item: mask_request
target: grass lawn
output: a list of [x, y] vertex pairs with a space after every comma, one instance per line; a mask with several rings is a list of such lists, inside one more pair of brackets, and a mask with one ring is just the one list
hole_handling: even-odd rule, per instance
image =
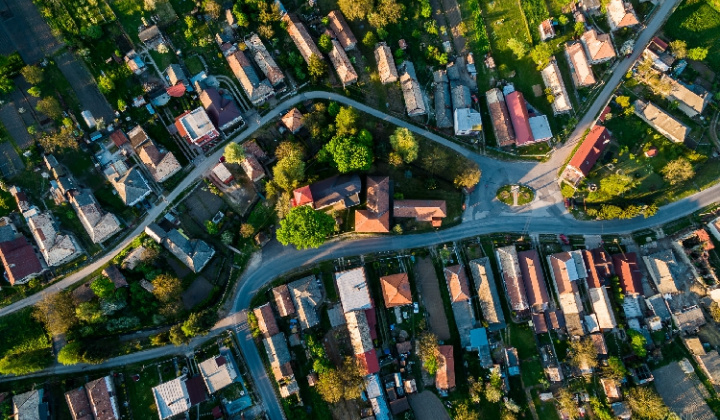
[[[158, 371], [158, 367], [153, 365], [148, 365], [144, 370], [130, 371], [125, 371], [125, 382], [129, 405], [133, 418], [145, 418], [149, 419], [157, 416], [157, 410], [151, 389], [161, 383], [161, 379]], [[163, 375], [163, 380], [167, 381], [174, 378], [174, 369], [171, 364], [162, 364], [159, 369], [169, 365], [169, 372]], [[136, 383], [131, 377], [135, 374], [139, 374], [139, 379]]]
[[533, 390], [532, 393], [533, 401], [539, 418], [545, 420], [560, 420], [558, 413], [554, 405], [551, 401], [547, 402], [542, 402], [539, 398], [538, 390]]
[[193, 76], [203, 71], [204, 71], [204, 66], [201, 61], [199, 57], [195, 55], [185, 59], [185, 64], [192, 77]]
[[0, 358], [8, 354], [14, 353], [25, 352], [42, 349], [46, 349], [50, 347], [50, 342], [43, 326], [32, 317], [33, 307], [28, 307], [21, 310], [5, 316], [0, 317], [0, 336], [4, 338], [0, 342]]
[[[518, 355], [521, 360], [528, 359], [538, 355], [538, 352], [534, 336], [534, 334], [526, 323], [520, 324], [510, 323], [508, 330], [510, 344], [518, 349]], [[521, 363], [521, 370], [525, 366]]]
[[710, 66], [716, 69], [720, 67], [720, 25], [720, 7], [715, 0], [715, 7], [711, 0], [685, 0], [670, 17], [663, 30], [672, 39], [682, 39], [688, 43], [688, 48], [701, 47], [709, 48], [709, 53], [706, 60]]
[[541, 379], [545, 378], [542, 366], [538, 356], [536, 356], [532, 359], [523, 361], [521, 365], [521, 375], [523, 380], [523, 384], [527, 387], [537, 385]]

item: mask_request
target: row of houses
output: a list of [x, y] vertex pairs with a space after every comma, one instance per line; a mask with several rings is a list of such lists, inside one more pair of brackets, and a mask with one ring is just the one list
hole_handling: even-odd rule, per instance
[[477, 135], [482, 129], [482, 120], [479, 112], [472, 108], [471, 94], [469, 88], [460, 81], [460, 70], [455, 63], [451, 63], [444, 69], [439, 69], [433, 73], [433, 79], [435, 90], [434, 94], [436, 126], [440, 128], [454, 127], [455, 135]]
[[519, 147], [549, 140], [553, 137], [547, 117], [530, 108], [521, 91], [516, 91], [512, 83], [501, 88], [494, 88], [486, 92], [486, 98], [497, 143], [501, 147], [515, 145]]
[[215, 250], [211, 246], [201, 239], [191, 239], [183, 232], [174, 228], [167, 229], [156, 223], [152, 223], [145, 227], [145, 233], [156, 242], [164, 246], [167, 250], [181, 261], [191, 270], [195, 273], [199, 273], [207, 264], [215, 254]]

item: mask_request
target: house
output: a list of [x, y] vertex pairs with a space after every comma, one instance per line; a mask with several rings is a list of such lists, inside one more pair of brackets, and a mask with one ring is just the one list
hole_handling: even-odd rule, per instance
[[672, 102], [677, 101], [679, 110], [686, 114], [688, 117], [693, 118], [701, 114], [712, 99], [708, 91], [698, 85], [694, 85], [691, 89], [687, 87], [681, 82], [665, 74], [661, 75], [661, 82], [669, 84], [671, 89], [667, 99]]
[[68, 194], [68, 200], [74, 209], [81, 223], [85, 229], [93, 243], [102, 243], [117, 233], [121, 230], [120, 222], [115, 215], [111, 213], [107, 213], [102, 209], [89, 188], [78, 191], [73, 191]]
[[501, 90], [496, 87], [486, 92], [486, 98], [491, 119], [493, 130], [498, 146], [503, 147], [515, 144], [515, 134], [505, 100]]
[[449, 345], [438, 346], [439, 355], [437, 356], [438, 362], [438, 368], [435, 379], [435, 385], [441, 395], [446, 395], [451, 390], [455, 388], [455, 376], [454, 363], [453, 346]]
[[152, 388], [152, 392], [155, 403], [160, 419], [163, 420], [186, 412], [193, 406], [205, 401], [205, 387], [202, 378], [198, 376], [189, 379], [184, 373], [182, 376]]
[[643, 259], [650, 275], [658, 291], [662, 295], [678, 293], [682, 289], [683, 283], [679, 276], [681, 269], [678, 264], [673, 253], [672, 249], [669, 248], [647, 256], [643, 256]]
[[570, 42], [565, 44], [565, 54], [569, 64], [573, 82], [576, 88], [588, 87], [594, 85], [596, 81], [582, 43], [580, 42]]
[[469, 265], [474, 281], [475, 288], [478, 295], [478, 299], [484, 320], [488, 323], [488, 330], [493, 331], [504, 329], [506, 325], [498, 292], [495, 283], [490, 265], [489, 258], [485, 257], [480, 259], [470, 260]]
[[149, 26], [145, 24], [139, 28], [138, 35], [139, 40], [149, 49], [158, 51], [161, 45], [165, 45], [167, 42], [161, 32], [157, 25]]
[[118, 193], [118, 195], [125, 205], [130, 206], [134, 206], [150, 195], [152, 191], [140, 170], [135, 167], [133, 167], [123, 175], [111, 180], [112, 184]]
[[297, 134], [304, 126], [304, 119], [303, 115], [297, 108], [293, 108], [284, 115], [281, 119], [282, 124], [293, 134]]
[[517, 91], [513, 91], [505, 96], [505, 100], [507, 105], [510, 117], [515, 134], [515, 141], [517, 146], [522, 146], [534, 143], [534, 139], [532, 133], [529, 122], [529, 116], [525, 100], [521, 92]]
[[45, 420], [50, 418], [49, 406], [45, 399], [44, 391], [42, 388], [19, 394], [13, 396], [12, 401], [13, 414], [11, 418], [14, 420]]
[[0, 218], [0, 256], [4, 268], [6, 280], [12, 285], [19, 284], [24, 284], [39, 276], [44, 272], [46, 268], [36, 253], [34, 248], [22, 234], [18, 233], [15, 227], [8, 217]]
[[686, 125], [675, 118], [674, 117], [651, 102], [644, 102], [638, 99], [634, 104], [634, 113], [653, 128], [670, 140], [677, 143], [683, 143], [690, 132], [690, 128]]
[[283, 90], [285, 77], [282, 71], [268, 51], [257, 34], [254, 33], [244, 41], [249, 50], [255, 62], [273, 87], [277, 90]]
[[238, 371], [233, 361], [225, 356], [219, 355], [208, 359], [198, 364], [198, 370], [202, 377], [209, 394], [211, 394], [230, 385], [235, 382], [238, 376]]
[[390, 308], [412, 304], [412, 295], [408, 275], [407, 273], [399, 273], [381, 277], [380, 280], [383, 294], [383, 298], [386, 308]]
[[720, 356], [716, 350], [713, 350], [703, 355], [697, 357], [698, 363], [701, 368], [710, 381], [717, 387], [720, 383]]
[[493, 367], [493, 362], [491, 353], [491, 349], [486, 328], [475, 328], [468, 332], [470, 336], [468, 345], [466, 347], [468, 351], [477, 351], [480, 359], [480, 363], [483, 368], [488, 369]]
[[610, 60], [616, 56], [614, 48], [609, 34], [598, 34], [594, 28], [585, 32], [581, 37], [581, 41], [587, 55], [589, 63], [592, 65], [599, 64]]
[[580, 0], [579, 3], [580, 9], [584, 12], [592, 15], [596, 15], [600, 14], [601, 4], [600, 0]]
[[349, 26], [345, 20], [341, 12], [336, 10], [333, 10], [328, 14], [329, 26], [332, 31], [344, 50], [348, 51], [355, 48], [357, 41]]
[[616, 402], [622, 400], [622, 393], [619, 384], [613, 379], [605, 378], [601, 378], [600, 383], [608, 400], [611, 404]]
[[61, 265], [70, 261], [78, 257], [83, 252], [73, 236], [69, 235], [64, 235], [57, 231], [53, 216], [48, 212], [43, 213], [38, 213], [26, 219], [30, 230], [48, 266], [52, 267]]
[[362, 367], [366, 375], [378, 373], [380, 369], [377, 355], [374, 349], [373, 341], [371, 335], [370, 327], [366, 313], [366, 311], [360, 310], [346, 311], [345, 314], [346, 324], [350, 337], [353, 353]]
[[661, 294], [658, 294], [651, 296], [646, 299], [646, 304], [649, 310], [663, 322], [668, 322], [671, 320], [672, 316], [669, 308], [667, 302]]
[[254, 182], [258, 182], [266, 176], [265, 172], [263, 167], [254, 155], [246, 155], [244, 160], [239, 164], [249, 179]]
[[176, 86], [179, 84], [181, 84], [187, 89], [190, 85], [189, 79], [182, 66], [178, 64], [170, 64], [165, 71], [166, 77], [169, 82], [170, 86]]
[[539, 256], [536, 250], [529, 250], [517, 253], [519, 266], [521, 271], [530, 307], [536, 312], [544, 312], [548, 307], [549, 299], [540, 261]]
[[359, 311], [372, 308], [373, 304], [369, 292], [364, 269], [365, 268], [360, 267], [335, 273], [335, 277], [343, 309], [346, 313], [353, 311]]
[[715, 219], [714, 219], [707, 224], [707, 226], [710, 232], [716, 239], [716, 240], [720, 241], [720, 217], [719, 217]]
[[270, 363], [271, 368], [276, 381], [291, 377], [294, 375], [292, 368], [290, 364], [291, 358], [290, 352], [288, 348], [286, 339], [284, 333], [280, 333], [263, 339], [263, 344]]
[[433, 72], [433, 76], [435, 91], [434, 97], [436, 126], [439, 128], [448, 128], [453, 126], [453, 119], [448, 77], [445, 70], [440, 69]]
[[598, 321], [598, 325], [600, 329], [605, 330], [614, 329], [617, 325], [606, 288], [603, 286], [595, 263], [597, 252], [598, 251], [604, 255], [607, 255], [601, 250], [592, 250], [594, 251], [583, 250], [582, 253], [587, 271], [587, 277], [588, 293], [593, 309]]
[[588, 175], [602, 154], [610, 140], [610, 132], [603, 126], [595, 125], [585, 137], [580, 145], [565, 168], [561, 177], [566, 182], [575, 187]]
[[617, 418], [621, 420], [630, 420], [632, 417], [631, 410], [627, 402], [622, 401], [620, 402], [616, 402], [611, 404], [611, 408], [613, 415]]
[[697, 333], [700, 327], [707, 323], [701, 308], [697, 306], [692, 306], [684, 309], [680, 312], [676, 312], [672, 314], [672, 319], [679, 329], [688, 334]]
[[459, 136], [478, 135], [482, 130], [482, 118], [480, 113], [471, 108], [459, 108], [454, 111], [454, 127], [455, 135]]
[[547, 320], [543, 313], [533, 313], [531, 317], [532, 321], [533, 328], [536, 335], [543, 334], [548, 332]]
[[257, 321], [257, 325], [259, 330], [266, 339], [280, 333], [279, 329], [274, 316], [272, 308], [269, 303], [259, 306], [252, 311]]
[[610, 0], [606, 6], [608, 24], [613, 32], [625, 27], [631, 26], [639, 24], [639, 22], [632, 6], [630, 2], [625, 2], [622, 0]]
[[414, 218], [419, 222], [430, 222], [433, 227], [440, 227], [442, 223], [442, 219], [447, 216], [446, 202], [443, 200], [394, 200], [393, 207], [393, 214], [395, 218]]
[[653, 49], [649, 45], [643, 52], [642, 56], [642, 60], [652, 60], [652, 67], [657, 70], [664, 73], [670, 70], [673, 63], [674, 59], [671, 54], [665, 53], [658, 53]]
[[84, 392], [86, 393], [90, 408], [95, 420], [116, 420], [121, 418], [117, 394], [112, 376], [106, 376], [84, 384]]
[[358, 175], [342, 175], [338, 176], [334, 176], [307, 186], [294, 190], [291, 205], [295, 207], [303, 205], [309, 205], [317, 210], [328, 208], [336, 210], [340, 210], [355, 206], [360, 204], [359, 194], [361, 189], [361, 181]]
[[126, 278], [121, 272], [116, 265], [111, 265], [102, 270], [102, 275], [112, 281], [116, 289], [123, 287], [128, 287], [129, 285]]
[[406, 109], [408, 116], [416, 116], [425, 115], [427, 112], [421, 88], [417, 78], [413, 64], [408, 61], [403, 62], [404, 71], [400, 77], [400, 81], [405, 103]]
[[496, 249], [496, 256], [503, 279], [503, 283], [508, 300], [512, 311], [519, 312], [524, 312], [530, 308], [527, 297], [521, 271], [517, 252], [514, 246], [501, 247]]
[[639, 295], [643, 294], [642, 284], [641, 281], [643, 276], [638, 265], [637, 256], [634, 252], [627, 252], [629, 253], [617, 254], [612, 255], [614, 270], [619, 277], [621, 289], [626, 296]]
[[124, 60], [130, 71], [137, 75], [142, 74], [146, 70], [146, 66], [144, 62], [140, 56], [134, 50], [130, 50], [124, 57]]
[[64, 396], [73, 420], [94, 420], [89, 401], [86, 393], [84, 387], [79, 387], [65, 393]]
[[464, 348], [472, 344], [472, 330], [475, 324], [475, 319], [471, 301], [469, 284], [464, 267], [460, 265], [445, 267], [443, 271], [450, 296], [451, 305], [456, 325], [458, 329], [461, 344]]
[[503, 354], [507, 370], [510, 376], [516, 376], [520, 375], [520, 362], [518, 354], [517, 349], [513, 347], [507, 347], [503, 349]]
[[570, 334], [574, 336], [580, 336], [584, 335], [582, 326], [579, 321], [580, 315], [583, 311], [582, 301], [577, 283], [580, 279], [586, 278], [587, 272], [582, 255], [581, 251], [576, 251], [558, 253], [547, 256], [550, 272], [558, 299], [566, 320], [566, 325]]
[[300, 325], [303, 330], [311, 328], [321, 322], [317, 312], [317, 307], [323, 300], [323, 294], [319, 282], [313, 275], [307, 277], [294, 281], [288, 284], [289, 293], [293, 301], [296, 312]]
[[541, 75], [546, 88], [551, 89], [551, 94], [554, 98], [551, 104], [554, 114], [557, 115], [569, 112], [573, 109], [567, 92], [556, 60], [553, 58], [548, 66], [541, 71]]
[[316, 55], [318, 58], [323, 59], [322, 55], [312, 38], [303, 24], [295, 14], [286, 14], [281, 18], [287, 25], [288, 33], [306, 62], [309, 63], [311, 55]]
[[546, 41], [555, 37], [555, 32], [553, 24], [551, 19], [546, 19], [539, 25], [539, 29], [540, 37], [542, 41]]
[[215, 254], [215, 250], [204, 241], [197, 239], [190, 239], [177, 229], [173, 229], [167, 232], [154, 222], [145, 228], [145, 232], [169, 251], [195, 273], [199, 273], [206, 265]]
[[178, 172], [182, 167], [172, 152], [159, 149], [154, 142], [142, 146], [137, 150], [138, 156], [148, 170], [155, 181], [160, 183], [165, 181]]
[[275, 287], [272, 291], [274, 298], [280, 317], [284, 317], [295, 314], [296, 310], [287, 284]]
[[208, 117], [215, 127], [222, 131], [227, 131], [244, 124], [241, 112], [231, 95], [226, 91], [213, 88], [206, 88], [200, 93], [199, 98]]
[[216, 176], [219, 181], [225, 184], [228, 185], [234, 180], [234, 177], [227, 168], [227, 166], [222, 162], [220, 162], [213, 167], [212, 174]]
[[379, 43], [374, 52], [376, 61], [378, 66], [378, 72], [381, 84], [386, 84], [396, 82], [398, 79], [398, 72], [390, 48], [384, 43]]
[[199, 107], [191, 111], [187, 111], [175, 118], [175, 126], [180, 136], [190, 143], [199, 146], [203, 146], [217, 138], [221, 135], [213, 124], [204, 108]]
[[453, 65], [454, 66], [448, 66], [448, 72], [447, 72], [450, 83], [451, 91], [451, 99], [453, 110], [456, 110], [462, 108], [469, 108], [472, 104], [472, 99], [470, 91], [468, 87], [459, 83], [459, 68]]
[[331, 40], [332, 48], [328, 55], [332, 64], [336, 71], [343, 86], [344, 87], [354, 83], [358, 80], [358, 76], [340, 42], [336, 40]]
[[260, 105], [276, 93], [267, 79], [260, 80], [251, 63], [243, 51], [238, 50], [227, 56], [226, 59], [233, 73], [238, 80], [251, 103], [256, 106]]
[[297, 380], [293, 378], [292, 380], [287, 381], [284, 383], [279, 385], [279, 393], [282, 398], [287, 398], [295, 394], [299, 394], [300, 390]]
[[390, 182], [389, 177], [369, 176], [366, 179], [366, 209], [355, 211], [355, 231], [362, 233], [386, 233], [390, 231]]

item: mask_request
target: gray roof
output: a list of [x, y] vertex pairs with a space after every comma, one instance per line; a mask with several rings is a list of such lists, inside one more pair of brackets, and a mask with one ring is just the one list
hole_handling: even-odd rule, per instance
[[317, 307], [323, 299], [323, 295], [314, 275], [312, 275], [287, 284], [293, 300], [302, 329], [307, 329], [316, 325], [320, 322], [317, 312]]
[[167, 233], [164, 242], [165, 247], [174, 255], [189, 267], [193, 272], [197, 273], [201, 271], [213, 256], [215, 252], [213, 248], [204, 241], [197, 239], [189, 239], [178, 230], [174, 229]]
[[360, 204], [359, 196], [362, 186], [360, 177], [357, 175], [342, 175], [332, 177], [315, 183], [310, 186], [315, 208], [319, 209], [333, 205], [342, 202], [345, 209]]
[[479, 301], [483, 316], [488, 323], [488, 328], [492, 331], [505, 328], [506, 325], [501, 305], [499, 296], [491, 268], [489, 258], [486, 257], [470, 261], [469, 264], [474, 281], [475, 287], [478, 293]]
[[136, 168], [131, 168], [125, 175], [117, 179], [113, 184], [118, 192], [119, 196], [126, 205], [134, 205], [152, 192], [141, 172]]
[[453, 126], [452, 111], [449, 86], [446, 72], [443, 70], [438, 70], [433, 73], [435, 86], [435, 91], [434, 100], [435, 104], [436, 124], [438, 128], [448, 128]]
[[89, 189], [85, 189], [72, 193], [71, 202], [83, 226], [94, 243], [99, 243], [103, 242], [121, 230], [120, 223], [116, 216], [111, 213], [107, 213], [102, 209]]
[[467, 86], [458, 84], [459, 85], [454, 85], [454, 83], [451, 83], [452, 87], [452, 92], [451, 94], [453, 110], [461, 108], [469, 108], [472, 104], [471, 94], [469, 89]]

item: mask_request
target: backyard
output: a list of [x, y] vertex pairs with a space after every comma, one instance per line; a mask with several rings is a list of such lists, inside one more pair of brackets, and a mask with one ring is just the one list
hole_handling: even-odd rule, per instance
[[670, 17], [663, 30], [670, 38], [686, 40], [688, 48], [703, 47], [709, 48], [707, 59], [708, 63], [715, 69], [720, 68], [720, 32], [718, 28], [720, 24], [720, 5], [717, 1], [705, 0], [685, 0]]

